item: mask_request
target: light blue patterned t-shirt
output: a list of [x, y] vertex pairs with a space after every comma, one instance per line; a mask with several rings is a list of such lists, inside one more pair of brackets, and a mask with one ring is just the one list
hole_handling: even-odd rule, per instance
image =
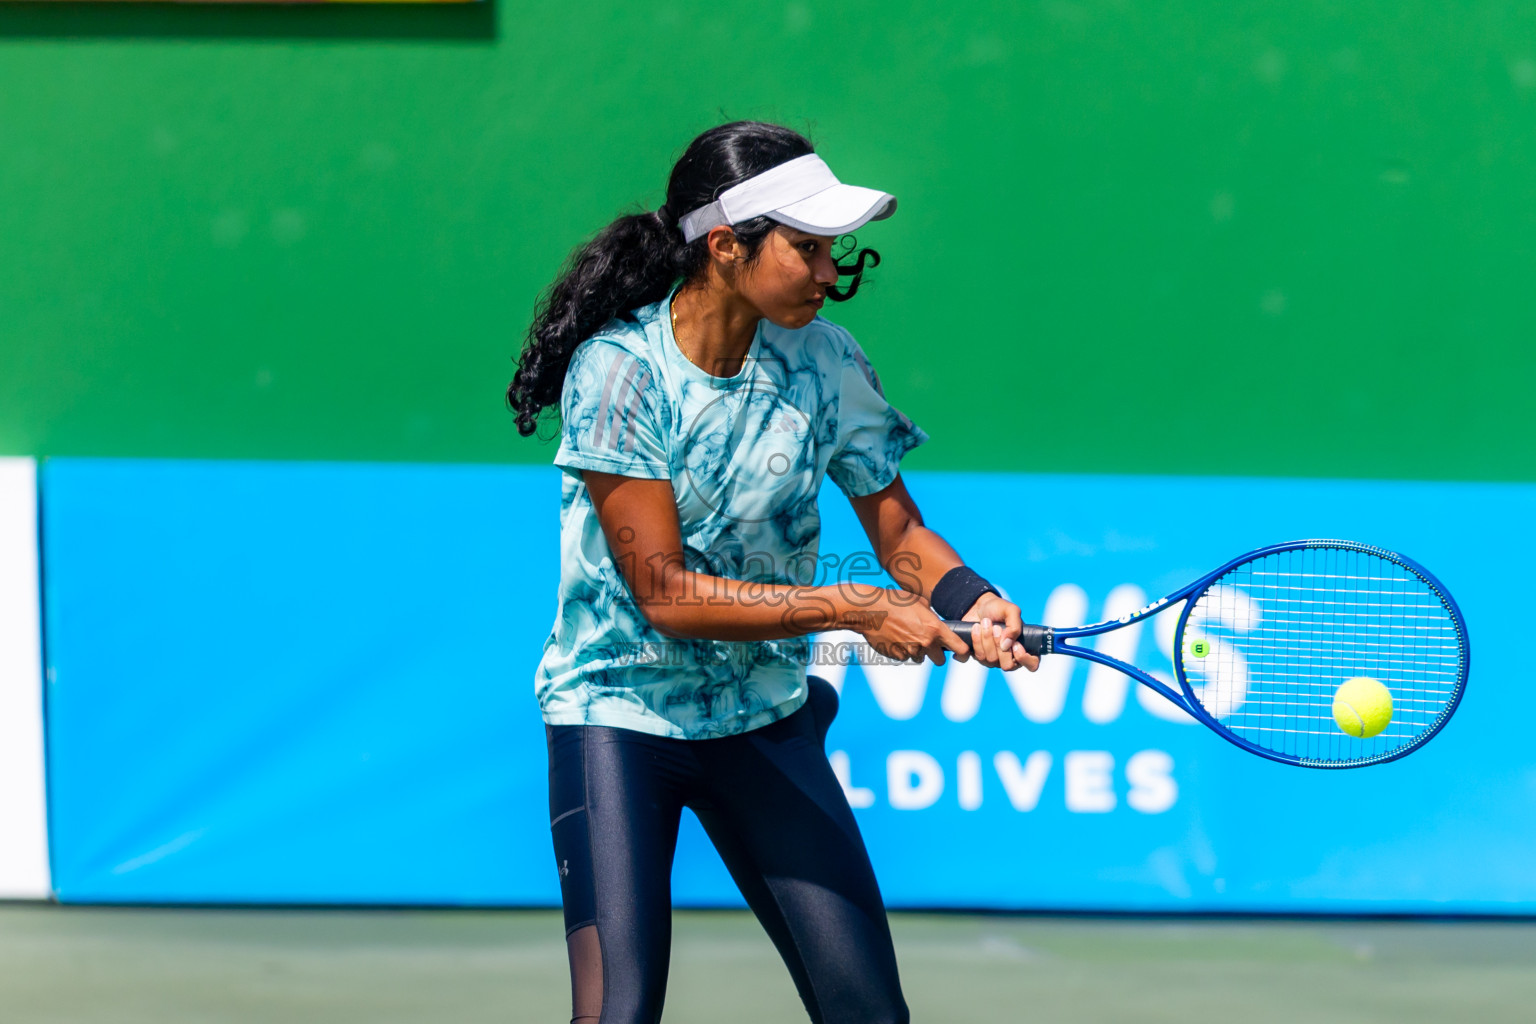
[[576, 347], [564, 382], [561, 402], [562, 435], [554, 463], [562, 468], [561, 571], [556, 619], [536, 672], [536, 691], [545, 721], [554, 725], [601, 725], [690, 740], [726, 736], [764, 726], [797, 710], [805, 700], [810, 638], [741, 642], [667, 638], [649, 626], [612, 555], [579, 470], [672, 481], [688, 570], [761, 583], [815, 585], [836, 581], [818, 576], [820, 524], [817, 496], [825, 473], [850, 497], [875, 493], [895, 480], [902, 455], [928, 436], [885, 400], [878, 378], [850, 333], [823, 318], [792, 332], [762, 320], [740, 371], [730, 378], [712, 376], [681, 353], [670, 330], [669, 297], [612, 322]]

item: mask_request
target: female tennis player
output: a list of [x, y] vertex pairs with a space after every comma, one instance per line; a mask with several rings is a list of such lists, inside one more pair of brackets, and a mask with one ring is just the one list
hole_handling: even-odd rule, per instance
[[[660, 210], [618, 219], [578, 251], [540, 303], [507, 396], [521, 434], [533, 434], [547, 408], [560, 414], [561, 566], [557, 616], [535, 676], [549, 750], [551, 823], [572, 975], [573, 1021], [652, 1022], [660, 1019], [669, 960], [671, 866], [683, 807], [692, 808], [785, 961], [812, 1021], [846, 1024], [908, 1021], [882, 898], [856, 823], [822, 746], [839, 698], [829, 684], [808, 672], [812, 633], [854, 629], [886, 657], [943, 662], [947, 652], [1007, 670], [1039, 664], [1017, 644], [1021, 615], [924, 523], [899, 474], [899, 459], [928, 436], [886, 401], [877, 376], [851, 334], [818, 315], [825, 301], [851, 299], [876, 254], [866, 249], [841, 265], [834, 257], [835, 238], [894, 212], [892, 195], [840, 183], [802, 135], [771, 124], [737, 121], [695, 138], [673, 169]], [[825, 474], [847, 495], [896, 588], [818, 577], [818, 490]], [[973, 650], [942, 623], [943, 618], [978, 621]]]

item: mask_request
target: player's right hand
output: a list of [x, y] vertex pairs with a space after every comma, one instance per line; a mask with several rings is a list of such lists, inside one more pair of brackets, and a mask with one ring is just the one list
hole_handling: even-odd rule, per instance
[[919, 596], [905, 590], [871, 588], [865, 591], [869, 598], [857, 601], [849, 627], [860, 633], [879, 654], [892, 659], [917, 663], [927, 659], [938, 665], [944, 664], [946, 651], [968, 657], [970, 649]]

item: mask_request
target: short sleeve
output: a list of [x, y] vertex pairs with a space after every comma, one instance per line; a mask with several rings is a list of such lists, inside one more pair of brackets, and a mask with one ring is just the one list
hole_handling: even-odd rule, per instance
[[900, 461], [905, 453], [928, 440], [928, 435], [886, 400], [878, 377], [858, 344], [851, 336], [845, 335], [846, 348], [843, 360], [839, 401], [838, 442], [826, 472], [850, 498], [871, 494], [888, 487], [898, 474]]
[[576, 348], [565, 377], [561, 398], [562, 430], [554, 465], [649, 479], [670, 478], [661, 383], [651, 368], [629, 351], [611, 341], [599, 337], [586, 340]]

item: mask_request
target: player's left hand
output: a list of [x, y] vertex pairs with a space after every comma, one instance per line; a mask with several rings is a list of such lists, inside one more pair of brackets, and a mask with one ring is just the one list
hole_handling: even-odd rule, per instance
[[[1032, 672], [1039, 667], [1039, 657], [1028, 653], [1017, 640], [1022, 630], [1022, 615], [1017, 606], [994, 594], [983, 594], [962, 618], [979, 624], [972, 628], [972, 654], [984, 665], [1009, 671], [1021, 667]], [[956, 660], [968, 660], [957, 655]]]

